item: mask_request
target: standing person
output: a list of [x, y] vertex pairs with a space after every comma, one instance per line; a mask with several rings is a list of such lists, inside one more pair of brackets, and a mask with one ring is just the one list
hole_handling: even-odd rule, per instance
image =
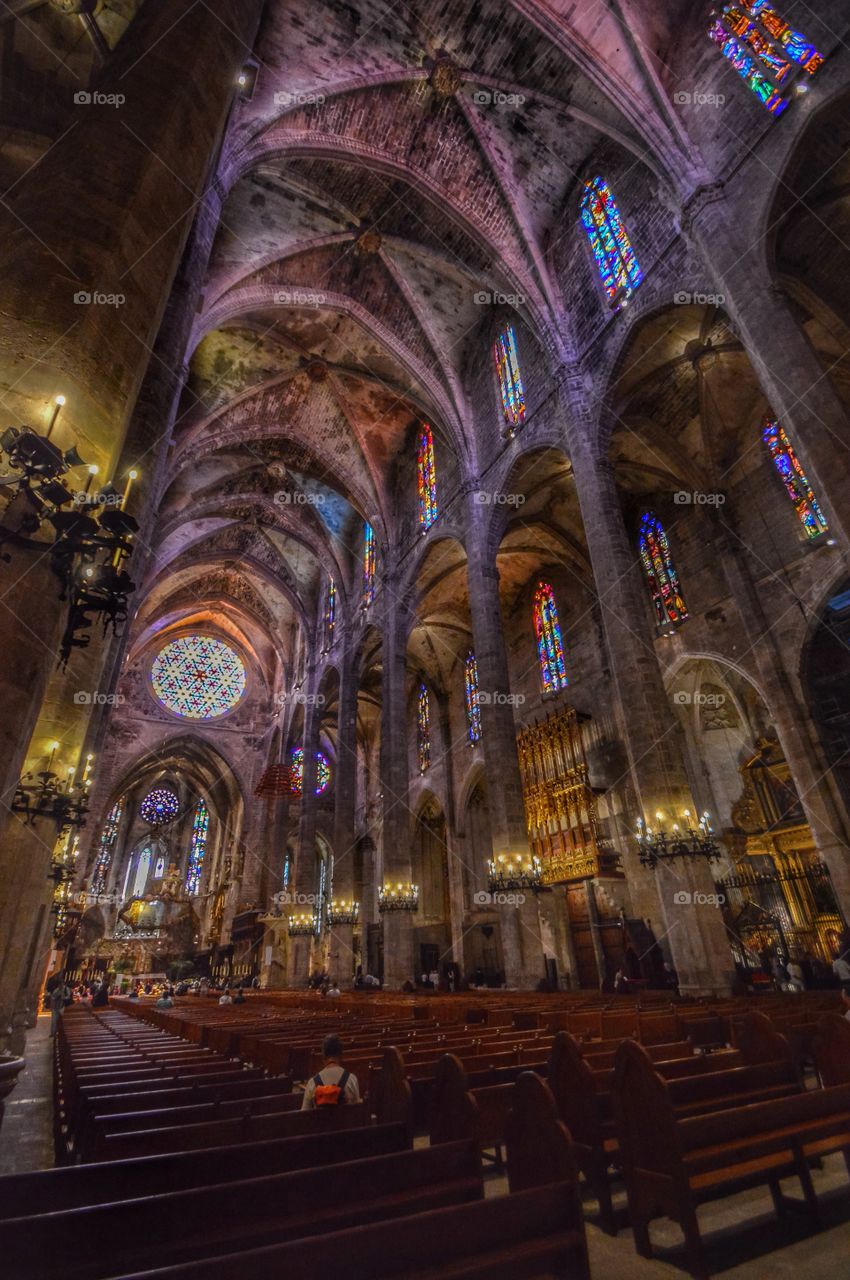
[[787, 962], [787, 971], [789, 980], [787, 989], [791, 991], [801, 991], [805, 990], [806, 986], [803, 969], [799, 961], [792, 959]]
[[322, 1048], [324, 1064], [320, 1072], [307, 1083], [301, 1109], [311, 1109], [342, 1105], [351, 1105], [361, 1102], [357, 1077], [347, 1071], [342, 1064], [343, 1048], [340, 1038], [333, 1033], [325, 1037]]
[[63, 982], [59, 982], [53, 989], [50, 995], [49, 1001], [49, 1005], [51, 1016], [51, 1037], [55, 1036], [58, 1028], [59, 1021], [64, 1013], [66, 989]]
[[91, 1004], [91, 1008], [103, 1008], [108, 1006], [108, 985], [105, 977], [98, 986], [94, 990], [92, 995]]
[[850, 995], [850, 956], [846, 953], [837, 957], [833, 962], [832, 968], [833, 972], [840, 982], [842, 990], [846, 995]]

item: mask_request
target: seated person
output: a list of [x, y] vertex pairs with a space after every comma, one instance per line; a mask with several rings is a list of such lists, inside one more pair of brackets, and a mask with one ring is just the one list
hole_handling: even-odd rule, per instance
[[357, 1077], [346, 1071], [342, 1064], [343, 1048], [340, 1038], [333, 1033], [325, 1037], [322, 1048], [324, 1064], [320, 1072], [307, 1082], [302, 1103], [302, 1109], [311, 1109], [345, 1104], [349, 1105], [358, 1103], [360, 1099], [359, 1087]]
[[232, 1001], [233, 1004], [239, 1004], [246, 1003], [246, 998], [244, 993], [241, 988], [237, 988], [237, 989]]
[[233, 1003], [233, 999], [230, 994], [229, 989], [225, 989], [219, 999], [219, 1005], [230, 1005]]
[[166, 1009], [174, 1008], [174, 1002], [168, 991], [164, 991], [160, 996], [155, 1003], [155, 1008]]

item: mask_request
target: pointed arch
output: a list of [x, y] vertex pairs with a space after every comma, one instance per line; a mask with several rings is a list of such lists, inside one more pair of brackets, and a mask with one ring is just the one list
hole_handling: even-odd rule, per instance
[[599, 276], [611, 305], [621, 305], [641, 283], [643, 276], [618, 206], [606, 182], [600, 175], [586, 182], [580, 210], [582, 223], [588, 238]]
[[418, 437], [417, 460], [417, 476], [420, 528], [424, 533], [434, 524], [438, 515], [435, 457], [432, 428], [427, 424], [422, 424]]
[[541, 581], [535, 590], [533, 612], [542, 687], [546, 693], [566, 688], [568, 684], [562, 635], [556, 599], [553, 589], [549, 583]]
[[763, 440], [807, 537], [811, 539], [817, 538], [828, 531], [828, 523], [791, 443], [779, 422], [768, 414], [762, 424], [761, 432]]
[[680, 589], [679, 582], [672, 559], [667, 536], [662, 524], [654, 512], [648, 511], [641, 518], [638, 548], [659, 626], [664, 628], [681, 623], [688, 618], [688, 612]]

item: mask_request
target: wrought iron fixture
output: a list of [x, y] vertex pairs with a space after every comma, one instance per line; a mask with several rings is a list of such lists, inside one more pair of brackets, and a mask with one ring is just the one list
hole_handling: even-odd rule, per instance
[[88, 788], [84, 782], [81, 786], [74, 785], [70, 779], [64, 783], [52, 769], [52, 760], [59, 743], [53, 745], [47, 767], [34, 775], [30, 772], [24, 774], [17, 785], [11, 807], [13, 811], [24, 814], [27, 825], [33, 825], [37, 818], [52, 819], [56, 825], [57, 835], [69, 827], [80, 828], [84, 826], [88, 812]]
[[328, 925], [354, 925], [358, 922], [360, 905], [357, 901], [349, 900], [329, 901], [326, 914]]
[[640, 817], [638, 821], [635, 836], [639, 847], [641, 864], [654, 870], [661, 861], [672, 861], [678, 858], [704, 859], [710, 862], [719, 860], [723, 854], [714, 839], [708, 811], [704, 812], [695, 828], [690, 810], [686, 809], [682, 812], [686, 825], [683, 829], [675, 822], [669, 831], [664, 827], [665, 819], [661, 812], [656, 812], [657, 827], [653, 828]]
[[386, 882], [379, 890], [379, 909], [380, 913], [406, 911], [411, 913], [419, 910], [419, 886], [411, 884], [404, 884], [400, 882], [394, 885]]
[[301, 913], [288, 918], [288, 932], [290, 936], [315, 936], [318, 931], [317, 920], [316, 916], [310, 913]]
[[490, 893], [528, 889], [538, 892], [542, 887], [542, 864], [539, 856], [524, 854], [515, 856], [502, 854], [488, 861], [488, 886]]
[[[105, 631], [127, 618], [127, 598], [135, 587], [121, 564], [132, 552], [131, 539], [140, 526], [125, 509], [130, 487], [138, 472], [130, 471], [123, 496], [109, 484], [95, 494], [88, 493], [99, 468], [88, 465], [85, 489], [70, 489], [67, 478], [73, 469], [86, 466], [75, 446], [63, 452], [50, 438], [66, 398], [57, 395], [48, 431], [44, 436], [26, 426], [9, 426], [0, 436], [0, 450], [10, 470], [0, 477], [0, 491], [6, 490], [7, 502], [0, 523], [0, 546], [11, 545], [43, 552], [49, 547], [51, 568], [62, 584], [60, 599], [70, 603], [68, 619], [61, 643], [61, 660], [64, 666], [74, 647], [88, 647], [91, 637], [83, 634], [98, 614], [102, 619]], [[52, 526], [52, 543], [47, 544], [40, 534], [46, 525]], [[0, 552], [7, 562], [10, 554]]]

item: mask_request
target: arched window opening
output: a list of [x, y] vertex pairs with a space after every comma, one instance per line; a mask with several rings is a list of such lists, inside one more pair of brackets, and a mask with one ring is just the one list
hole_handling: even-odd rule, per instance
[[102, 826], [97, 847], [97, 851], [93, 868], [90, 890], [93, 895], [105, 894], [112, 858], [124, 807], [123, 797], [113, 805]]
[[374, 531], [370, 523], [366, 523], [364, 531], [363, 578], [363, 600], [364, 606], [372, 603], [375, 597], [376, 575], [376, 551]]
[[619, 208], [606, 182], [599, 176], [585, 183], [585, 190], [581, 205], [581, 220], [586, 232], [601, 281], [611, 304], [624, 303], [642, 281], [643, 276], [622, 219]]
[[791, 444], [784, 430], [776, 419], [767, 416], [762, 426], [762, 438], [808, 538], [815, 539], [828, 531], [828, 523]]
[[478, 670], [476, 658], [474, 652], [470, 650], [466, 657], [464, 669], [465, 691], [465, 699], [469, 742], [473, 746], [480, 741], [482, 733]]
[[418, 758], [420, 773], [424, 773], [429, 768], [431, 761], [431, 734], [430, 699], [428, 691], [424, 683], [422, 683], [419, 690], [417, 708], [418, 750]]
[[199, 893], [204, 862], [206, 855], [209, 821], [209, 812], [204, 799], [200, 797], [194, 815], [186, 881], [186, 890], [191, 897]]
[[553, 589], [548, 583], [540, 582], [537, 587], [534, 598], [534, 623], [542, 687], [546, 693], [566, 688], [568, 684], [565, 662], [563, 642], [556, 600]]
[[419, 524], [422, 531], [426, 532], [436, 521], [438, 514], [435, 464], [433, 434], [430, 426], [424, 423], [419, 434], [417, 456], [417, 471], [419, 514]]
[[639, 552], [659, 626], [666, 630], [686, 620], [688, 612], [682, 596], [677, 575], [672, 560], [667, 536], [662, 525], [653, 512], [646, 512], [640, 521]]
[[512, 325], [507, 325], [494, 343], [494, 357], [505, 420], [511, 429], [515, 429], [524, 421], [526, 414], [526, 404], [524, 388], [518, 358], [515, 332]]
[[798, 70], [812, 76], [823, 65], [824, 57], [804, 34], [792, 28], [766, 0], [739, 0], [738, 4], [725, 5], [709, 27], [708, 36], [720, 49], [723, 55], [766, 109], [775, 117], [780, 116], [789, 106], [788, 92]]

